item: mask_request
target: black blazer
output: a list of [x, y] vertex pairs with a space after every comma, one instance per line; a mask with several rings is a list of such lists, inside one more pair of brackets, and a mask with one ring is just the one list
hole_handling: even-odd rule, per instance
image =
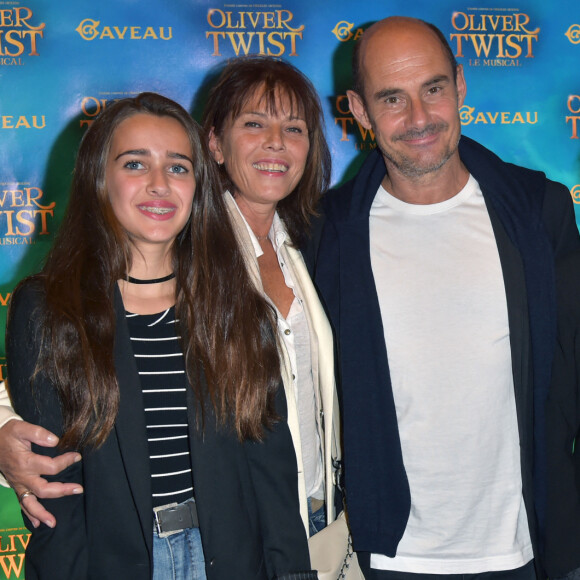
[[550, 577], [560, 577], [580, 566], [580, 301], [580, 250], [558, 262], [556, 274], [558, 305], [558, 331], [551, 386], [546, 410], [549, 478], [548, 487], [546, 534], [546, 568]]
[[[50, 480], [83, 483], [84, 495], [42, 501], [58, 520], [55, 530], [42, 525], [36, 530], [25, 520], [32, 533], [25, 560], [27, 580], [44, 579], [147, 580], [151, 577], [153, 518], [145, 421], [140, 387], [121, 298], [117, 290], [115, 300], [117, 322], [114, 355], [121, 396], [119, 412], [114, 429], [102, 447], [95, 451], [84, 450], [82, 461]], [[287, 425], [282, 419], [268, 435], [263, 443], [240, 443], [232, 430], [216, 427], [215, 418], [208, 405], [203, 431], [197, 424], [197, 404], [190, 389], [188, 399], [194, 490], [197, 505], [208, 580], [317, 578], [310, 568], [306, 536], [299, 509], [295, 453]], [[62, 419], [56, 391], [44, 376], [40, 376], [31, 392], [30, 380], [38, 355], [41, 311], [44, 296], [39, 289], [28, 283], [13, 296], [7, 335], [7, 351], [10, 392], [16, 410], [24, 419], [41, 425], [60, 435], [62, 431]], [[281, 388], [277, 402], [281, 416], [285, 414], [284, 394]], [[60, 450], [37, 447], [34, 451], [55, 456]]]

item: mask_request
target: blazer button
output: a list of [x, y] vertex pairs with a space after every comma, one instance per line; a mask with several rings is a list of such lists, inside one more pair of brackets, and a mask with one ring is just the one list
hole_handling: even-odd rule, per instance
[[209, 563], [210, 567], [213, 567], [215, 563], [215, 559], [211, 559]]

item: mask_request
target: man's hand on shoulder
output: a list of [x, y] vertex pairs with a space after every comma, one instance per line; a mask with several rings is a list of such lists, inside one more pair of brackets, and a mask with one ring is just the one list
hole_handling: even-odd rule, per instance
[[32, 444], [48, 447], [55, 447], [58, 443], [58, 437], [42, 427], [15, 419], [9, 421], [0, 428], [0, 471], [20, 499], [25, 494], [20, 503], [22, 508], [34, 527], [38, 527], [41, 521], [51, 528], [57, 524], [54, 516], [43, 507], [37, 498], [52, 499], [82, 493], [82, 486], [74, 483], [49, 482], [41, 476], [46, 475], [54, 476], [81, 459], [81, 454], [74, 452], [69, 452], [53, 457], [36, 454], [31, 451]]

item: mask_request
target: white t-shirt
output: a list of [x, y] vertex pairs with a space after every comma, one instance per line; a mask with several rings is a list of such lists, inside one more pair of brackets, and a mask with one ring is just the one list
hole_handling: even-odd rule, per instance
[[370, 211], [370, 246], [372, 267], [378, 293], [404, 461], [411, 492], [411, 513], [395, 558], [372, 554], [370, 567], [416, 573], [459, 574], [514, 569], [527, 563], [533, 556], [522, 491], [519, 440], [512, 370], [507, 305], [497, 246], [483, 196], [475, 179], [471, 176], [465, 188], [451, 199], [432, 205], [409, 205], [380, 188]]

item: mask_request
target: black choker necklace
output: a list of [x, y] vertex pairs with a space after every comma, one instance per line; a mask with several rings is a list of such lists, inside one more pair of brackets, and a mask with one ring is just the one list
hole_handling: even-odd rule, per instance
[[148, 280], [134, 278], [130, 276], [127, 276], [127, 281], [134, 284], [155, 284], [165, 282], [175, 278], [175, 273], [172, 273], [164, 277], [155, 279], [146, 279]]

